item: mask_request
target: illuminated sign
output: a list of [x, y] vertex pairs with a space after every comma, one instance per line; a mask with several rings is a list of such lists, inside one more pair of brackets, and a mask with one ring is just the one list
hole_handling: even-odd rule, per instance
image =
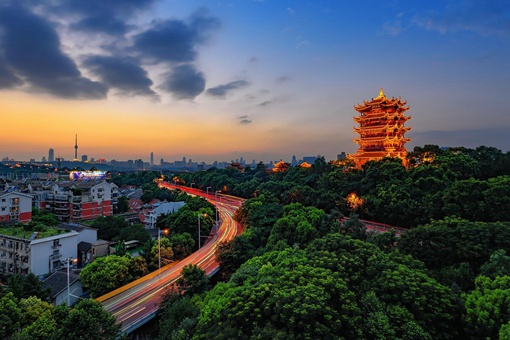
[[106, 179], [106, 172], [102, 171], [70, 171], [69, 176], [70, 180], [76, 180], [97, 179]]

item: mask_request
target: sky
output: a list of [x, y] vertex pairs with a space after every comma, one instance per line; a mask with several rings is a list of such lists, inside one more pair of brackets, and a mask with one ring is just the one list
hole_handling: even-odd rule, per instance
[[353, 116], [358, 115], [353, 106], [376, 97], [382, 87], [387, 97], [400, 97], [408, 102], [410, 114], [407, 150], [427, 144], [443, 146], [493, 146], [505, 152], [510, 151], [510, 3], [506, 0], [390, 0], [386, 1], [320, 0], [238, 0], [228, 1], [192, 0], [0, 0], [0, 156], [21, 160], [48, 158], [48, 149], [53, 147], [56, 156], [74, 159], [74, 136], [78, 134], [78, 155], [111, 160], [148, 159], [153, 151], [156, 163], [186, 158], [195, 161], [228, 161], [242, 157], [248, 161], [290, 160], [293, 154], [298, 157], [322, 155], [329, 161], [342, 152], [356, 152]]

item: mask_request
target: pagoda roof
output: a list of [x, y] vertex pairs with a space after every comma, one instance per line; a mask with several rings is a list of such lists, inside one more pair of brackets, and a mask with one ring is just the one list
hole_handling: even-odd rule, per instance
[[283, 162], [283, 160], [281, 160], [275, 164], [272, 171], [275, 172], [282, 172], [287, 170], [290, 166], [290, 164], [288, 163]]
[[372, 109], [372, 106], [376, 105], [381, 106], [393, 106], [397, 105], [404, 110], [408, 110], [410, 107], [404, 107], [407, 103], [407, 101], [402, 101], [400, 97], [398, 98], [388, 98], [385, 96], [383, 88], [381, 88], [380, 92], [378, 97], [374, 98], [370, 101], [363, 101], [363, 104], [359, 104], [354, 106], [356, 111], [363, 111]]

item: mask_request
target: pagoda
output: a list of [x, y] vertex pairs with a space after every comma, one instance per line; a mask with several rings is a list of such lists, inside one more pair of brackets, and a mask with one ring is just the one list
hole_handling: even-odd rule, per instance
[[379, 160], [385, 157], [400, 158], [405, 166], [407, 151], [404, 145], [412, 139], [406, 138], [403, 135], [412, 128], [404, 126], [405, 122], [411, 118], [410, 116], [405, 116], [404, 112], [410, 108], [406, 107], [407, 101], [402, 101], [400, 97], [398, 99], [386, 97], [382, 88], [381, 88], [379, 96], [371, 101], [363, 101], [363, 104], [359, 104], [353, 108], [359, 113], [359, 116], [354, 117], [354, 121], [360, 126], [354, 127], [354, 131], [360, 136], [358, 138], [354, 138], [354, 142], [358, 144], [359, 148], [356, 153], [347, 155], [348, 158], [354, 161], [357, 168], [361, 168], [364, 163], [371, 160]]

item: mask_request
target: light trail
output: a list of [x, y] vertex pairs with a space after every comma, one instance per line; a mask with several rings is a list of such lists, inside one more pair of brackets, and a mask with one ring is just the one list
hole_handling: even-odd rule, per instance
[[218, 208], [221, 223], [201, 248], [181, 261], [177, 261], [167, 265], [137, 280], [95, 299], [102, 303], [104, 309], [116, 316], [117, 323], [121, 323], [121, 332], [129, 333], [153, 318], [157, 311], [163, 295], [178, 279], [184, 266], [194, 264], [205, 270], [207, 275], [217, 271], [219, 265], [216, 259], [216, 252], [219, 246], [223, 242], [232, 240], [236, 236], [239, 226], [233, 219], [234, 212], [245, 200], [231, 196], [218, 198], [213, 195], [208, 195], [200, 190], [177, 186], [164, 182], [158, 185], [170, 190], [179, 189], [195, 195], [204, 197]]

